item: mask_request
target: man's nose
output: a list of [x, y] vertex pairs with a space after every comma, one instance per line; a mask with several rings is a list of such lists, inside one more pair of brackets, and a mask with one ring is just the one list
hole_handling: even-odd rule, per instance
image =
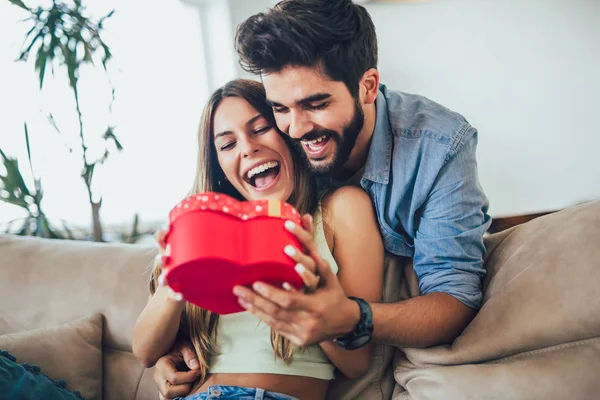
[[290, 137], [297, 140], [302, 138], [304, 135], [312, 130], [312, 125], [305, 112], [291, 111], [291, 118], [288, 133]]

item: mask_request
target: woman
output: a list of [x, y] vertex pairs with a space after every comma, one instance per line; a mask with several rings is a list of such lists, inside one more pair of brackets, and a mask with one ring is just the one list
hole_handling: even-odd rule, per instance
[[[247, 80], [234, 80], [216, 91], [205, 108], [198, 137], [199, 149], [198, 168], [193, 193], [217, 191], [245, 200], [270, 199], [285, 200], [303, 214], [314, 215], [314, 225], [310, 216], [302, 218], [309, 234], [301, 227], [289, 227], [305, 248], [315, 248], [337, 274], [346, 294], [375, 302], [380, 300], [383, 270], [383, 248], [370, 199], [362, 190], [352, 187], [341, 188], [318, 199], [315, 185], [301, 158], [289, 144], [289, 139], [277, 130], [271, 108], [266, 104], [264, 89], [260, 83]], [[201, 365], [200, 378], [187, 399], [227, 398], [254, 399], [323, 399], [336, 367], [348, 378], [359, 377], [371, 363], [372, 345], [348, 352], [330, 341], [302, 349], [295, 348], [288, 340], [272, 331], [255, 316], [246, 312], [223, 316], [219, 316], [170, 296], [168, 287], [158, 285], [161, 262], [155, 269], [150, 285], [152, 297], [138, 319], [134, 332], [133, 351], [146, 367], [150, 367], [171, 348], [179, 331], [191, 339]], [[316, 285], [308, 271], [316, 262], [300, 249], [289, 248], [283, 249], [297, 264], [296, 270], [310, 287]], [[164, 254], [164, 232], [158, 239]], [[380, 267], [366, 270], [365, 265]]]

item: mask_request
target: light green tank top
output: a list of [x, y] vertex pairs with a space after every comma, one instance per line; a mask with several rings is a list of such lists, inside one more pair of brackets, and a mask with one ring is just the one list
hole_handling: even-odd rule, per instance
[[[275, 357], [270, 338], [270, 327], [248, 312], [227, 315], [220, 316], [217, 335], [217, 352], [213, 358], [210, 373], [257, 373], [280, 374], [311, 377], [320, 379], [329, 380], [334, 379], [334, 367], [317, 344], [302, 350], [295, 348], [291, 364], [287, 365], [280, 359]], [[329, 264], [333, 272], [337, 274], [338, 267], [327, 244], [323, 228], [323, 221], [320, 203], [314, 218], [315, 231], [314, 240], [320, 254]]]

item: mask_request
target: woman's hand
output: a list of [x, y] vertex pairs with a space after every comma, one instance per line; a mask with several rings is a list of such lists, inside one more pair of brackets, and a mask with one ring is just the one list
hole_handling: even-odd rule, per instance
[[[295, 223], [289, 220], [284, 223], [284, 227], [290, 232], [296, 236], [303, 248], [303, 251], [291, 245], [284, 247], [284, 253], [297, 263], [295, 269], [305, 283], [305, 292], [313, 292], [317, 287], [319, 283], [319, 278], [315, 273], [317, 269], [315, 260], [320, 257], [311, 232], [313, 232], [313, 219], [311, 215], [307, 214], [302, 217], [302, 226], [299, 226]], [[285, 290], [291, 291], [295, 290], [287, 281], [282, 285]]]

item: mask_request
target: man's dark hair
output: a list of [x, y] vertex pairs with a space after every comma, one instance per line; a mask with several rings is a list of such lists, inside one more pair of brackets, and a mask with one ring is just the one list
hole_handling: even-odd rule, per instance
[[358, 84], [366, 70], [377, 67], [377, 42], [374, 24], [365, 8], [355, 4], [350, 0], [283, 0], [266, 12], [253, 15], [239, 25], [236, 34], [235, 45], [240, 58], [240, 64], [245, 71], [258, 74], [277, 72], [288, 66], [319, 67], [331, 80], [344, 82], [352, 95], [356, 98], [358, 91]]

